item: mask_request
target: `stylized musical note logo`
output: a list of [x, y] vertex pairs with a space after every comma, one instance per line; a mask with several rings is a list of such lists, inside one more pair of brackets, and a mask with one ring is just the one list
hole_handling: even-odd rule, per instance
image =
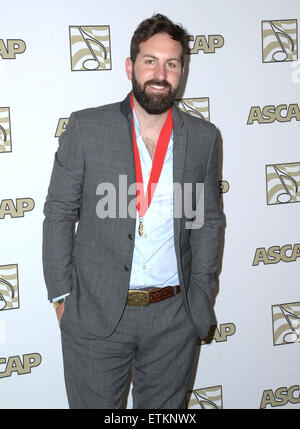
[[0, 311], [19, 308], [19, 298], [18, 275], [18, 268], [16, 264], [6, 265], [0, 266]]
[[209, 98], [205, 97], [201, 97], [203, 98], [186, 98], [175, 100], [177, 107], [182, 111], [196, 117], [207, 120], [208, 122], [210, 119]]
[[5, 143], [7, 140], [7, 134], [5, 129], [1, 124], [0, 126], [0, 140], [1, 140]]
[[273, 341], [274, 345], [279, 345], [296, 343], [300, 343], [300, 302], [295, 302], [293, 303], [281, 304], [273, 305], [272, 308], [273, 335]]
[[266, 165], [267, 200], [268, 205], [289, 203], [300, 202], [300, 162], [295, 163], [279, 164]]
[[69, 26], [70, 36], [71, 62], [72, 71], [86, 71], [111, 70], [110, 28], [110, 26]]
[[222, 386], [221, 386], [205, 387], [207, 388], [196, 389], [191, 392], [187, 393], [187, 409], [194, 409], [198, 408], [205, 409], [223, 409], [222, 396]]
[[[8, 290], [10, 290], [11, 294], [11, 302], [14, 297], [14, 289], [12, 285], [7, 281], [2, 278], [0, 278], [0, 282], [1, 286], [4, 285], [6, 285]], [[6, 307], [7, 303], [5, 299], [1, 293], [0, 294], [0, 310], [4, 309]]]
[[279, 62], [296, 61], [298, 58], [297, 27], [297, 19], [291, 19], [289, 20], [276, 20], [262, 21], [262, 60], [264, 63], [275, 62]]
[[11, 152], [11, 142], [10, 121], [10, 112], [8, 107], [3, 107], [1, 108], [0, 109], [0, 153], [7, 152]]

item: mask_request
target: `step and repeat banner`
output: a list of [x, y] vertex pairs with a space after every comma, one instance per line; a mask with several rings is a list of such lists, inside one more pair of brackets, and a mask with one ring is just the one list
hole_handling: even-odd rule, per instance
[[[68, 0], [18, 1], [1, 7], [0, 52], [0, 380], [0, 408], [67, 408], [59, 328], [54, 309], [48, 301], [42, 271], [41, 257], [43, 208], [59, 137], [65, 130], [71, 112], [122, 100], [132, 87], [125, 74], [124, 62], [129, 53], [130, 38], [138, 24], [155, 13], [161, 13], [184, 26], [188, 34], [186, 45], [187, 74], [177, 101], [180, 109], [215, 124], [220, 133], [220, 201], [224, 214], [224, 236], [214, 308], [216, 320], [208, 338], [199, 340], [191, 384], [185, 400], [188, 408], [217, 409], [300, 408], [300, 373], [299, 369], [300, 313], [299, 274], [300, 250], [299, 220], [300, 210], [300, 82], [299, 37], [300, 4], [298, 0], [205, 1], [185, 0], [141, 2], [137, 1]], [[130, 381], [126, 408], [132, 408]]]

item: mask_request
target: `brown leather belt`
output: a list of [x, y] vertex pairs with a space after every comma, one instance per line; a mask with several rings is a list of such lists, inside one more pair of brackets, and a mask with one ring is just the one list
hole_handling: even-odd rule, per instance
[[150, 288], [149, 290], [133, 289], [128, 290], [127, 305], [142, 306], [147, 306], [150, 304], [162, 301], [171, 297], [181, 292], [180, 285], [175, 286], [169, 286], [162, 288]]

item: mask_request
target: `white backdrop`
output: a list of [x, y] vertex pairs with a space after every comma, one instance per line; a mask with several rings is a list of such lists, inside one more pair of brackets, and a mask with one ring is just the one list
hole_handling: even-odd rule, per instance
[[[121, 1], [73, 0], [57, 1], [19, 0], [1, 7], [0, 56], [0, 164], [1, 168], [0, 221], [0, 408], [68, 408], [64, 386], [60, 334], [54, 310], [48, 301], [42, 273], [41, 255], [43, 208], [58, 140], [55, 136], [60, 119], [69, 117], [72, 111], [122, 100], [131, 89], [125, 73], [124, 62], [129, 53], [130, 39], [139, 22], [155, 13], [162, 13], [184, 26], [191, 38], [186, 47], [197, 53], [189, 54], [189, 76], [180, 97], [187, 106], [193, 98], [193, 108], [209, 106], [205, 113], [220, 131], [220, 146], [222, 165], [220, 180], [226, 182], [221, 198], [226, 222], [223, 255], [215, 304], [217, 330], [209, 344], [203, 344], [195, 362], [193, 382], [187, 400], [191, 408], [249, 408], [271, 407], [300, 408], [299, 373], [300, 310], [299, 275], [300, 240], [299, 236], [300, 168], [299, 141], [300, 66], [298, 56], [300, 5], [298, 0], [204, 1], [184, 0], [140, 2], [136, 0]], [[70, 43], [70, 30], [86, 49], [88, 34], [98, 40], [107, 30], [111, 36], [104, 42], [110, 53], [103, 70], [72, 70], [71, 63], [76, 46]], [[83, 61], [79, 50], [77, 68], [81, 67]], [[282, 105], [284, 109], [274, 115], [275, 108]], [[95, 41], [90, 44], [93, 52], [97, 52]], [[254, 120], [252, 124], [247, 124], [250, 113]], [[261, 123], [268, 120], [267, 110], [271, 111], [269, 123]], [[126, 407], [131, 408], [131, 392]]]

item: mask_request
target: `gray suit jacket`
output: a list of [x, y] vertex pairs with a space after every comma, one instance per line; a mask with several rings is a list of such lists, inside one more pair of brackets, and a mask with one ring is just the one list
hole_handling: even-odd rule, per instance
[[[67, 128], [60, 138], [44, 210], [43, 249], [44, 276], [50, 299], [69, 292], [62, 321], [67, 320], [102, 337], [110, 335], [116, 326], [125, 307], [132, 263], [136, 220], [130, 217], [100, 219], [95, 212], [99, 197], [96, 193], [97, 186], [104, 182], [110, 182], [118, 189], [119, 175], [126, 175], [128, 187], [136, 181], [132, 137], [132, 115], [129, 94], [123, 102], [71, 113]], [[174, 243], [177, 260], [179, 278], [182, 289], [185, 309], [199, 336], [203, 338], [207, 335], [212, 319], [210, 304], [212, 293], [216, 285], [216, 272], [219, 253], [222, 217], [219, 206], [217, 130], [213, 124], [181, 112], [175, 105], [173, 111], [174, 128], [173, 161], [173, 183], [204, 183], [204, 225], [199, 229], [185, 229], [186, 220], [184, 209], [182, 218], [174, 218]], [[74, 222], [80, 208], [80, 219], [74, 236]], [[136, 196], [128, 196], [128, 203]]]

